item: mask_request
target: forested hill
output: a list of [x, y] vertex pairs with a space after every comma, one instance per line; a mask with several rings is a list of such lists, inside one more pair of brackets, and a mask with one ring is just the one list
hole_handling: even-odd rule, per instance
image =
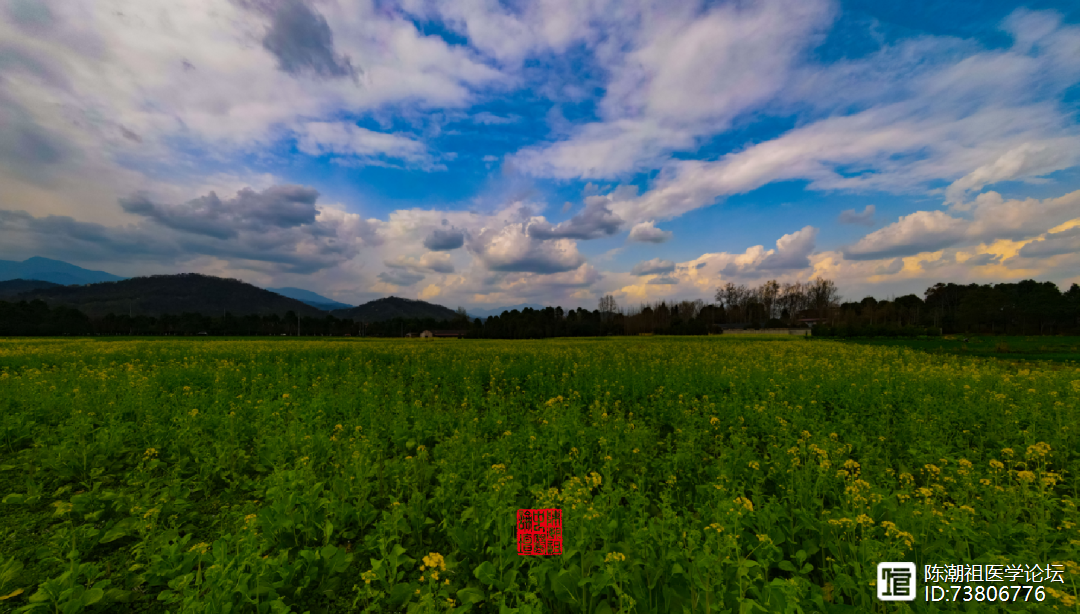
[[39, 299], [51, 306], [65, 306], [75, 308], [92, 318], [102, 317], [110, 313], [154, 316], [166, 314], [196, 313], [219, 316], [225, 311], [234, 316], [284, 314], [290, 311], [308, 317], [324, 317], [327, 313], [304, 303], [237, 280], [190, 273], [175, 275], [160, 275], [80, 286], [64, 286], [31, 290], [6, 299], [10, 301], [30, 301]]
[[390, 296], [386, 298], [378, 299], [353, 308], [335, 310], [330, 313], [338, 318], [362, 322], [379, 322], [397, 318], [422, 320], [426, 319], [443, 320], [452, 320], [457, 318], [457, 313], [453, 310], [443, 306], [422, 301]]
[[62, 285], [46, 281], [27, 279], [11, 279], [13, 280], [0, 281], [0, 299], [7, 299], [22, 293], [49, 288], [63, 287]]

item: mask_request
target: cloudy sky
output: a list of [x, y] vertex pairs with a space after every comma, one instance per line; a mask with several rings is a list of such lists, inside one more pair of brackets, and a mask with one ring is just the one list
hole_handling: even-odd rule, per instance
[[718, 284], [832, 277], [847, 300], [922, 292], [935, 281], [992, 282], [1034, 278], [1066, 285], [1080, 279], [1080, 10], [1076, 2], [968, 0], [912, 2], [773, 0], [710, 2], [651, 0], [0, 0], [0, 260], [46, 256], [122, 275], [194, 271], [240, 278], [262, 286], [299, 286], [351, 304], [393, 294], [457, 306], [488, 308], [525, 302], [593, 307], [608, 292], [624, 305], [667, 298], [709, 298]]

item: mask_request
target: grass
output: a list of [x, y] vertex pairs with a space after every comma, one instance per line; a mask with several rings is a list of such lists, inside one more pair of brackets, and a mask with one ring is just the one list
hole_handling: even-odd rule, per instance
[[[0, 339], [0, 610], [132, 612], [793, 612], [1075, 611], [1080, 544], [1076, 474], [1080, 469], [1080, 371], [1066, 363], [1034, 363], [1026, 367], [887, 344], [722, 336], [520, 341], [325, 339]], [[1055, 565], [1063, 581], [1045, 584], [1044, 601], [884, 604], [875, 598], [876, 564], [907, 560], [918, 564]], [[516, 509], [550, 507], [564, 510], [563, 555], [527, 558], [516, 554]]]

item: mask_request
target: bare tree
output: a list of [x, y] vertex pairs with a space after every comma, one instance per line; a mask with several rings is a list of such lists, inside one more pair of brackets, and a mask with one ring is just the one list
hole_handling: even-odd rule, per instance
[[811, 307], [817, 312], [817, 317], [823, 318], [828, 317], [830, 309], [838, 305], [840, 296], [834, 281], [818, 277], [811, 282], [809, 291]]
[[780, 294], [780, 284], [775, 280], [771, 280], [762, 284], [758, 289], [757, 293], [759, 298], [759, 302], [764, 306], [765, 318], [767, 320], [774, 318], [774, 307]]
[[598, 308], [601, 314], [603, 320], [607, 321], [611, 319], [613, 315], [618, 312], [618, 305], [615, 299], [612, 295], [604, 295], [599, 301]]

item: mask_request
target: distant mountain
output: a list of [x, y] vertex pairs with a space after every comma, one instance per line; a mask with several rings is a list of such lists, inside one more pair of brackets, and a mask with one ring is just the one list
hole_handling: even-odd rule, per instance
[[0, 281], [0, 300], [2, 300], [26, 292], [30, 291], [56, 287], [62, 287], [61, 285], [46, 281], [18, 279], [12, 280]]
[[327, 311], [331, 311], [337, 309], [348, 309], [354, 306], [336, 301], [304, 289], [292, 287], [283, 287], [281, 288], [265, 288], [268, 290], [289, 298], [295, 299], [322, 310]]
[[516, 310], [521, 311], [527, 308], [539, 310], [545, 309], [545, 306], [536, 304], [520, 304], [516, 305], [496, 308], [482, 309], [469, 309], [468, 311], [470, 318], [478, 318], [485, 319], [492, 316], [499, 316], [504, 312]]
[[357, 321], [372, 322], [384, 321], [396, 318], [450, 320], [457, 317], [456, 311], [446, 307], [422, 301], [390, 296], [386, 298], [378, 299], [353, 308], [335, 310], [331, 312], [335, 317]]
[[110, 313], [144, 315], [180, 314], [188, 312], [219, 316], [225, 311], [235, 316], [276, 314], [284, 316], [288, 310], [309, 317], [325, 317], [327, 313], [297, 300], [236, 280], [191, 273], [186, 274], [149, 276], [82, 286], [61, 286], [27, 291], [12, 298], [19, 300], [41, 299], [51, 306], [62, 305], [76, 308], [91, 317], [101, 317]]
[[0, 260], [0, 281], [12, 280], [17, 279], [46, 281], [64, 285], [77, 285], [121, 280], [125, 278], [104, 272], [85, 269], [66, 262], [39, 257], [33, 257], [21, 262]]

